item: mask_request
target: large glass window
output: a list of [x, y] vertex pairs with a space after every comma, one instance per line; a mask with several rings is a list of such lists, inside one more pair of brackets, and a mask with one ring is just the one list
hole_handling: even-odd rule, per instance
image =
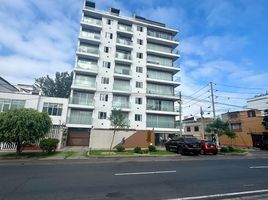
[[114, 95], [113, 98], [113, 107], [120, 108], [129, 108], [129, 98], [128, 96], [124, 96]]
[[172, 101], [161, 100], [155, 99], [148, 99], [147, 102], [147, 109], [150, 110], [168, 111], [174, 111], [174, 102]]
[[161, 65], [168, 66], [172, 67], [173, 66], [173, 62], [172, 59], [165, 58], [157, 56], [148, 55], [147, 58], [147, 62], [149, 63]]
[[73, 94], [72, 101], [73, 104], [88, 105], [92, 105], [93, 103], [94, 98], [94, 94], [90, 93], [78, 92], [75, 91]]
[[44, 103], [42, 112], [46, 112], [50, 115], [55, 116], [61, 116], [62, 112], [63, 104], [53, 103]]
[[114, 80], [113, 90], [114, 88], [114, 90], [129, 91], [130, 89], [130, 81], [120, 80]]
[[70, 117], [68, 118], [68, 122], [74, 124], [80, 124], [91, 125], [92, 123], [92, 112], [83, 110], [71, 110]]
[[147, 93], [152, 94], [166, 95], [173, 96], [174, 92], [174, 87], [172, 86], [161, 85], [153, 84], [148, 83], [147, 86]]
[[151, 70], [147, 70], [147, 77], [152, 79], [156, 79], [163, 80], [171, 81], [173, 80], [173, 76], [172, 73], [161, 71]]
[[95, 87], [96, 80], [95, 77], [83, 75], [76, 75], [75, 78], [74, 85], [80, 86], [91, 87]]
[[170, 34], [158, 31], [150, 30], [148, 30], [147, 33], [147, 35], [160, 38], [169, 40], [173, 40], [173, 36]]
[[147, 127], [160, 128], [174, 128], [175, 126], [175, 118], [174, 116], [160, 115], [147, 115]]
[[24, 108], [25, 104], [25, 100], [8, 99], [1, 99], [0, 97], [0, 112], [2, 112], [12, 109], [19, 109]]

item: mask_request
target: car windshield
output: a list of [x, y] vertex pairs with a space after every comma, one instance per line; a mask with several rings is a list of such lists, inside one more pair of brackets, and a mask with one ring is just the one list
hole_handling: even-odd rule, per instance
[[185, 140], [184, 138], [185, 142], [190, 143], [197, 143], [199, 141], [195, 138], [185, 138]]

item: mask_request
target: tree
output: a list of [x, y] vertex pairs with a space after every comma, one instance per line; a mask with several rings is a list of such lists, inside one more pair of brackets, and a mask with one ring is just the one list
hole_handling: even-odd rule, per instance
[[128, 127], [128, 120], [127, 122], [126, 117], [123, 112], [119, 109], [120, 110], [114, 109], [113, 108], [111, 115], [110, 114], [109, 120], [110, 120], [112, 125], [114, 128], [113, 136], [112, 139], [110, 147], [110, 152], [111, 152], [113, 144], [116, 131], [120, 128], [123, 128]]
[[10, 143], [15, 143], [16, 147], [16, 154], [17, 156], [22, 152], [25, 145], [30, 143], [31, 144], [35, 143], [38, 140], [44, 137], [49, 131], [52, 125], [51, 119], [47, 113], [41, 113], [33, 109], [16, 109], [0, 113], [0, 142]]
[[233, 139], [237, 136], [236, 135], [234, 131], [230, 129], [229, 124], [230, 123], [222, 121], [220, 118], [216, 118], [218, 119], [215, 119], [212, 123], [208, 124], [205, 130], [205, 131], [210, 133], [214, 133], [218, 136], [225, 135], [231, 139]]
[[73, 76], [73, 72], [70, 73], [66, 72], [56, 72], [55, 77], [55, 79], [51, 78], [49, 75], [42, 77], [36, 79], [35, 82], [40, 85], [41, 91], [42, 89], [42, 94], [52, 97], [57, 97], [68, 98], [70, 94], [71, 87]]
[[266, 128], [264, 129], [268, 130], [268, 115], [264, 116], [262, 123], [262, 125]]

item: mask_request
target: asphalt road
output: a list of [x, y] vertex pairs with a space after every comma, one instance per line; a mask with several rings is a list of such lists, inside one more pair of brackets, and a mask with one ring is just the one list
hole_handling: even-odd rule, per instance
[[[268, 189], [268, 158], [246, 159], [233, 159], [204, 160], [200, 159], [163, 161], [153, 161], [141, 162], [137, 161], [121, 162], [105, 162], [75, 161], [61, 161], [57, 162], [49, 161], [41, 161], [21, 163], [22, 162], [0, 162], [0, 200], [13, 199], [36, 199], [40, 200], [45, 199], [92, 199], [96, 200], [111, 199], [128, 199], [132, 200], [153, 199], [172, 199], [186, 197], [193, 197], [207, 195], [223, 194], [235, 192], [251, 191]], [[217, 199], [215, 196], [209, 199]]]

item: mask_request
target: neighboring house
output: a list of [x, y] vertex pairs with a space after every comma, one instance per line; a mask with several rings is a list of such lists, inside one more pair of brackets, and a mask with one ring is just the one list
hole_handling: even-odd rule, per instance
[[203, 118], [203, 120], [200, 118], [191, 117], [191, 118], [184, 119], [183, 122], [184, 135], [191, 135], [196, 137], [200, 139], [212, 140], [212, 138], [211, 133], [209, 133], [205, 132], [206, 127], [208, 124], [213, 122], [213, 119], [211, 118]]
[[18, 92], [18, 89], [3, 78], [1, 76], [0, 78], [0, 92]]
[[247, 108], [251, 109], [255, 109], [263, 111], [264, 115], [268, 115], [268, 94], [266, 91], [266, 94], [258, 95], [254, 97], [247, 100]]
[[248, 111], [243, 111], [231, 112], [222, 114], [222, 119], [225, 121], [229, 121], [231, 129], [236, 133], [236, 138], [232, 140], [230, 139], [225, 135], [220, 137], [220, 144], [223, 145], [231, 145], [245, 147], [253, 147], [255, 142], [264, 134], [265, 134], [265, 128], [262, 124], [263, 118], [262, 112], [259, 110], [246, 110]]
[[15, 86], [19, 91], [20, 93], [35, 94], [39, 94], [40, 87], [39, 89], [38, 87], [34, 85], [22, 84], [18, 84]]
[[143, 147], [147, 147], [146, 137], [149, 130], [155, 132], [156, 143], [160, 142], [161, 138], [168, 137], [169, 134], [177, 134], [179, 130], [175, 126], [175, 116], [180, 115], [174, 108], [174, 102], [180, 99], [175, 94], [175, 88], [181, 84], [172, 77], [181, 70], [173, 63], [179, 56], [174, 50], [180, 42], [174, 40], [178, 30], [169, 29], [165, 24], [156, 22], [137, 16], [131, 18], [120, 15], [120, 10], [113, 8], [109, 12], [99, 11], [95, 9], [95, 3], [86, 0], [83, 9], [78, 40], [78, 47], [76, 55], [76, 64], [74, 70], [74, 76], [71, 88], [70, 102], [68, 106], [67, 126], [68, 128], [68, 145], [73, 145], [88, 146], [91, 148], [109, 148], [113, 133], [113, 127], [110, 122], [109, 117], [113, 108], [121, 109], [125, 115], [126, 120], [130, 128], [116, 133], [114, 146], [120, 143], [125, 137], [125, 147], [132, 147], [136, 145]]
[[68, 103], [68, 99], [66, 98], [59, 98], [42, 96], [36, 95], [17, 93], [6, 93], [0, 92], [0, 112], [2, 112], [11, 109], [30, 108], [38, 110], [40, 112], [47, 112], [51, 118], [52, 119], [53, 127], [51, 131], [48, 135], [48, 137], [55, 138], [59, 139], [61, 142], [59, 146], [60, 147], [65, 145], [66, 141], [66, 133], [64, 137], [61, 136], [65, 133], [64, 132], [66, 121], [67, 109]]

